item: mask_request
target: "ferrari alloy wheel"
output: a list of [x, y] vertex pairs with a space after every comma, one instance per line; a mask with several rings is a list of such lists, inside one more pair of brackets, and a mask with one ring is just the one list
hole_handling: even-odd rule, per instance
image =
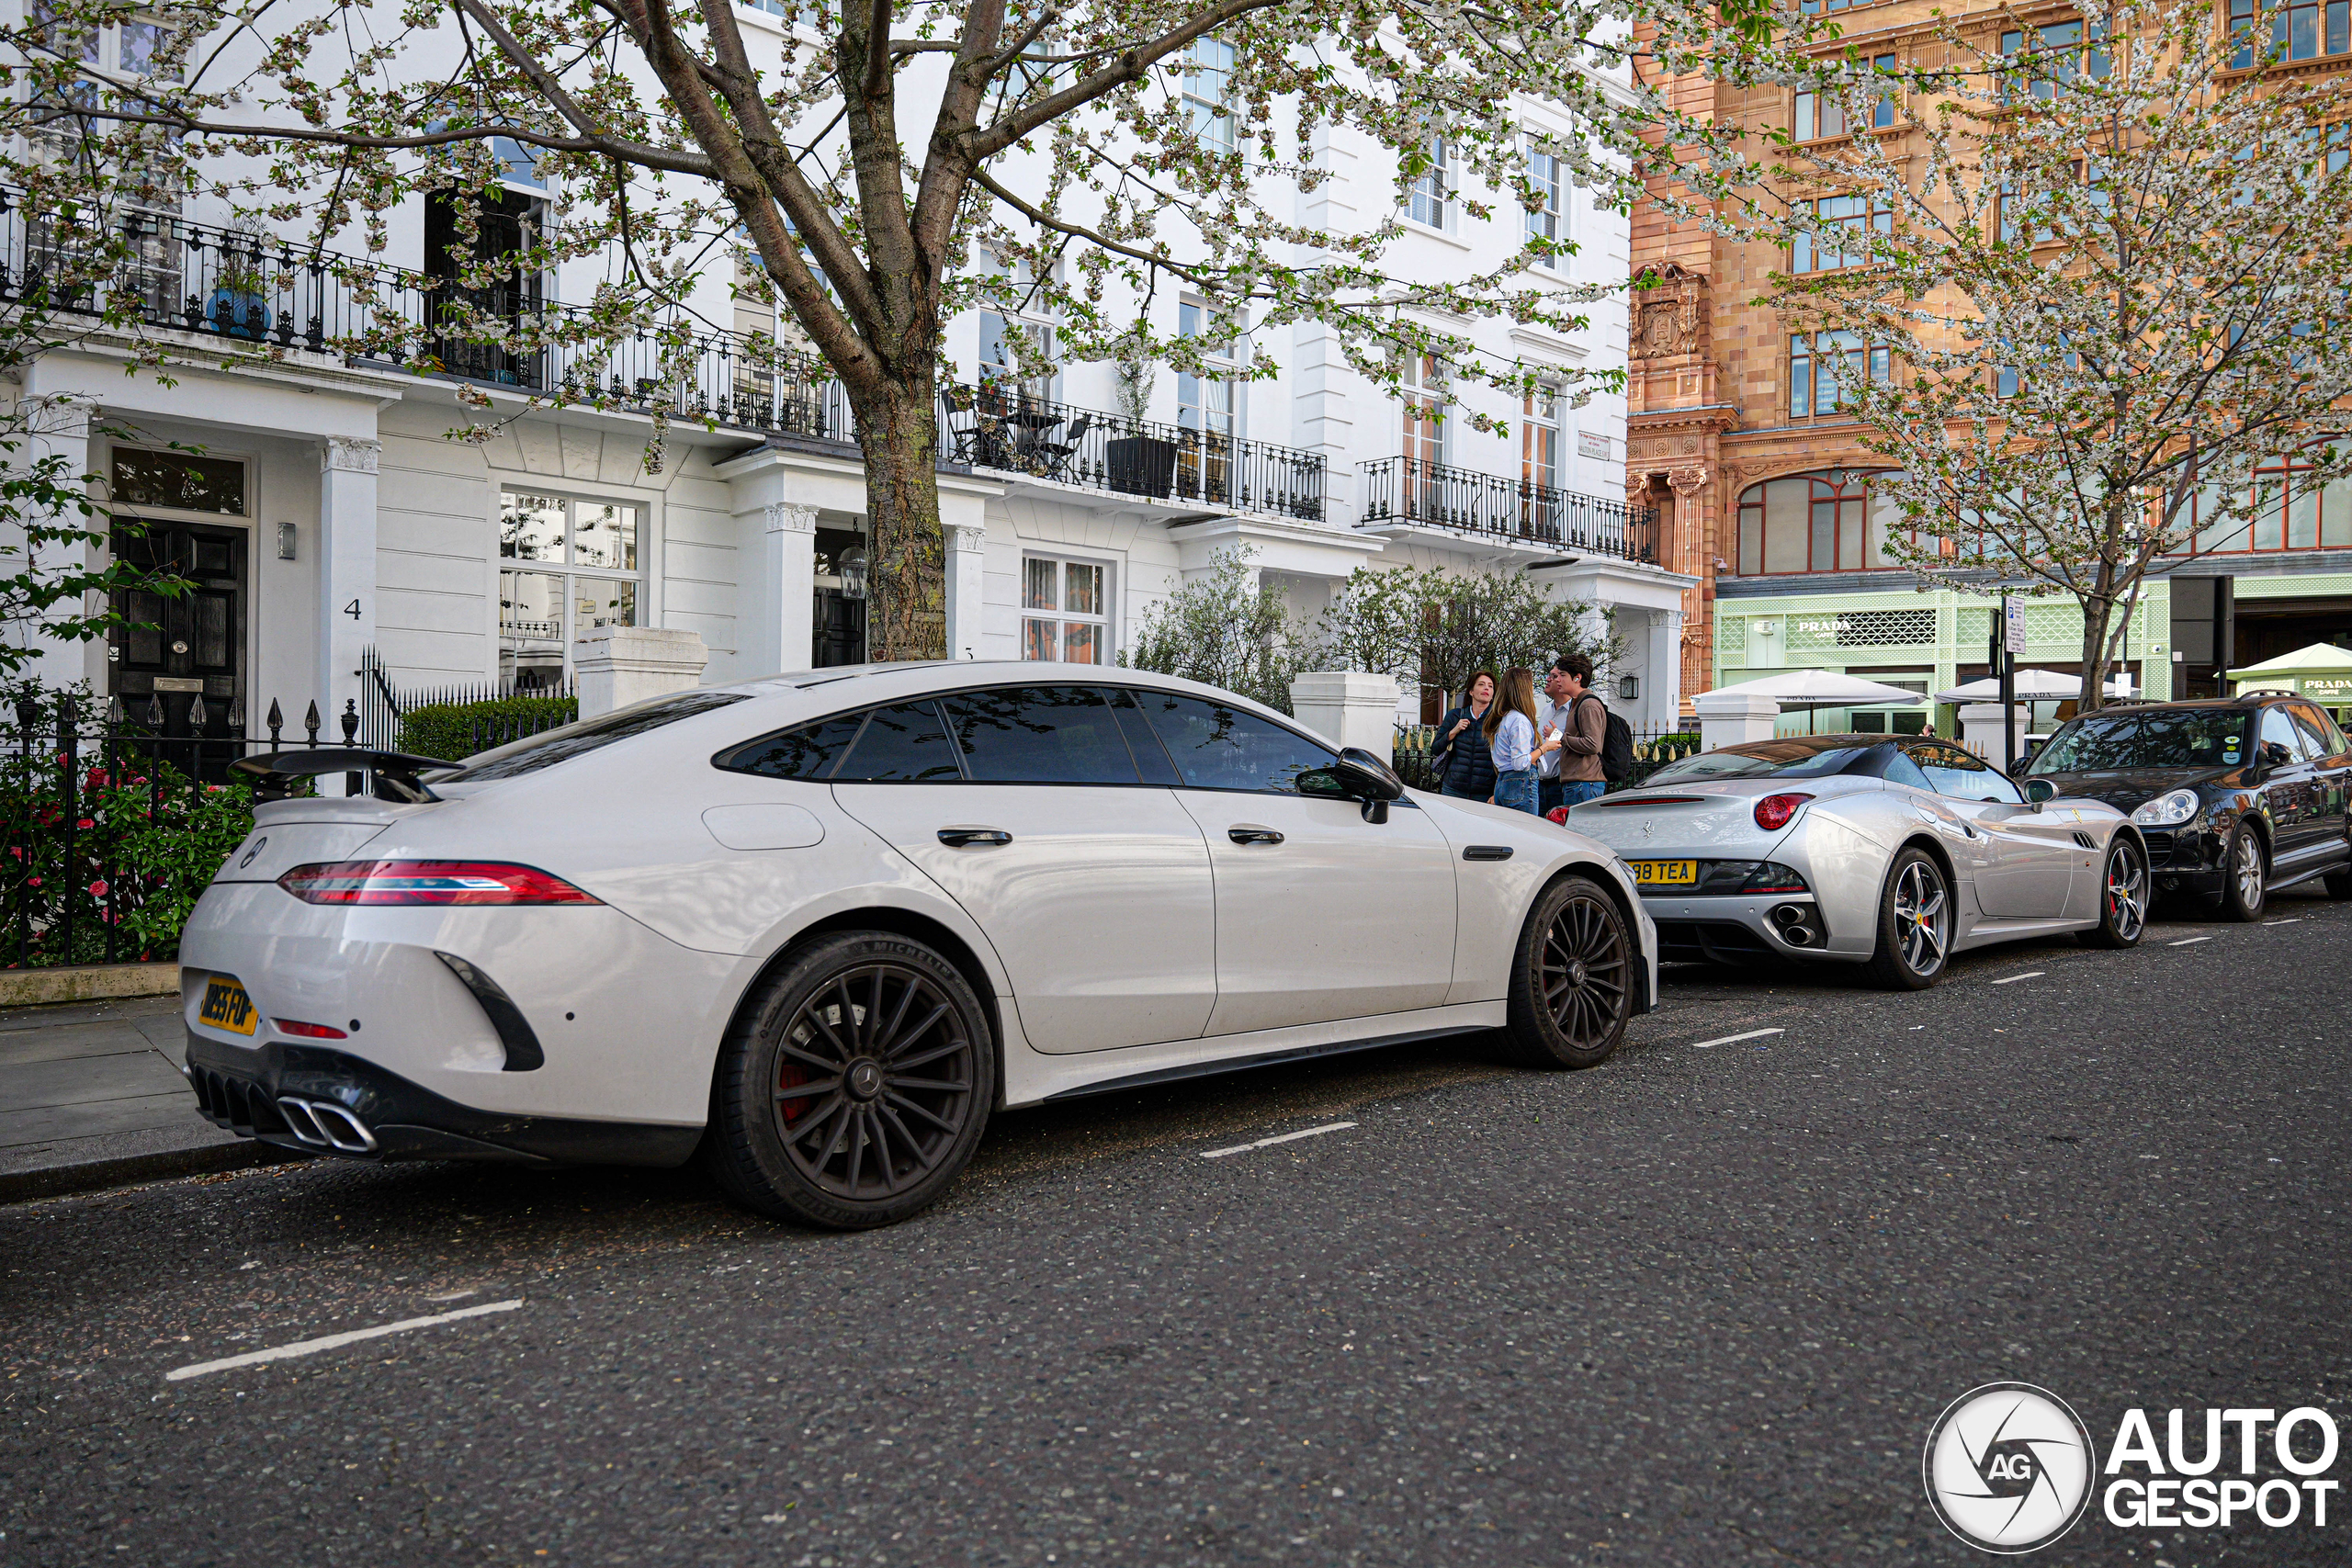
[[1511, 1058], [1530, 1066], [1577, 1068], [1598, 1065], [1614, 1054], [1631, 1015], [1638, 958], [1623, 913], [1605, 890], [1586, 876], [1571, 874], [1552, 885], [1538, 899], [1523, 929], [1511, 972], [1506, 1035]]
[[1875, 982], [1889, 989], [1924, 989], [1938, 983], [1948, 962], [1952, 929], [1952, 898], [1941, 868], [1932, 856], [1916, 847], [1905, 848], [1894, 858], [1883, 898], [1876, 949], [1869, 967]]
[[2218, 911], [2223, 919], [2247, 923], [2261, 918], [2267, 904], [2267, 863], [2261, 840], [2252, 826], [2242, 821], [2233, 829], [2223, 862], [2224, 881]]
[[772, 1216], [830, 1228], [862, 1228], [901, 1220], [933, 1201], [968, 1161], [995, 1097], [995, 1060], [991, 1033], [978, 998], [956, 968], [925, 945], [887, 933], [866, 932], [823, 938], [774, 976], [731, 1036], [721, 1061], [706, 1156], [718, 1180], [738, 1202]]
[[2091, 945], [2108, 948], [2127, 948], [2137, 945], [2144, 931], [2148, 897], [2148, 876], [2144, 854], [2137, 841], [2120, 831], [2109, 844], [2101, 896], [2100, 923], [2093, 930], [2081, 933], [2081, 940]]

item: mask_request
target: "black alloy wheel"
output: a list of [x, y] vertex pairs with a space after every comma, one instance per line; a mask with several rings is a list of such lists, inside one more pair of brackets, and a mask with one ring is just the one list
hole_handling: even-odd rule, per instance
[[2223, 919], [2244, 923], [2260, 919], [2267, 905], [2267, 863], [2259, 835], [2250, 824], [2241, 820], [2233, 829], [2223, 862], [2223, 885], [2219, 902], [2219, 915]]
[[2137, 946], [2145, 929], [2149, 883], [2143, 851], [2129, 835], [2119, 832], [2109, 845], [2101, 893], [2100, 923], [2093, 930], [2080, 933], [2080, 939], [2088, 945], [2115, 949]]
[[716, 1178], [736, 1201], [764, 1214], [830, 1228], [863, 1228], [900, 1220], [932, 1203], [967, 1163], [995, 1098], [993, 1040], [978, 998], [955, 966], [925, 945], [886, 933], [862, 931], [820, 940], [770, 980], [723, 1053], [705, 1156]]
[[1882, 899], [1876, 947], [1868, 967], [1873, 981], [1884, 989], [1917, 990], [1932, 987], [1941, 978], [1948, 962], [1953, 930], [1953, 902], [1947, 880], [1936, 858], [1915, 845], [1900, 851], [1892, 861]]
[[1512, 1059], [1530, 1067], [1577, 1068], [1596, 1066], [1615, 1053], [1631, 1015], [1638, 957], [1624, 916], [1610, 895], [1589, 877], [1572, 874], [1553, 884], [1539, 898], [1526, 923], [1515, 953], [1509, 994], [1505, 1048]]

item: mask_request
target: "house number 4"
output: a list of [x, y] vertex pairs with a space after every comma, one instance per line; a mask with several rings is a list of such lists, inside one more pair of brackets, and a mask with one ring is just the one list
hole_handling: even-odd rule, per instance
[[349, 604], [345, 606], [343, 612], [356, 621], [361, 619], [361, 611], [359, 599], [355, 598]]

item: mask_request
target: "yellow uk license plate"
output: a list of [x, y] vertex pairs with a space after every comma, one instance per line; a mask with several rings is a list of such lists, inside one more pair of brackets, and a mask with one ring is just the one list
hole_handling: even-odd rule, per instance
[[209, 980], [198, 1015], [200, 1021], [216, 1028], [249, 1036], [255, 1032], [256, 1016], [243, 986], [235, 979], [216, 977]]
[[1695, 886], [1698, 879], [1698, 862], [1694, 860], [1674, 860], [1670, 861], [1636, 861], [1629, 862], [1638, 886], [1665, 887]]

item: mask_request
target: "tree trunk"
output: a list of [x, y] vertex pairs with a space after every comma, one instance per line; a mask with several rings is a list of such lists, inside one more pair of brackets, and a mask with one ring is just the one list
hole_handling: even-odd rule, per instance
[[918, 384], [891, 383], [880, 397], [853, 401], [866, 476], [870, 544], [867, 658], [874, 662], [938, 660], [946, 657], [944, 550], [936, 473], [938, 414], [929, 375], [921, 375]]
[[2117, 607], [2111, 597], [2084, 596], [2080, 601], [2083, 616], [2083, 636], [2081, 673], [2082, 690], [2077, 701], [2077, 712], [2089, 713], [2104, 705], [2108, 662], [2109, 630]]

